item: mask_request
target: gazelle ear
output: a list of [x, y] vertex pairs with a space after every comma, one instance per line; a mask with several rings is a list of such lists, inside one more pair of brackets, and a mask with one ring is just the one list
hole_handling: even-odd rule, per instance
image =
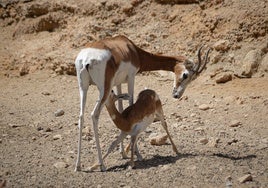
[[187, 58], [184, 62], [184, 66], [185, 66], [187, 70], [193, 70], [195, 65], [195, 64], [192, 60], [188, 59]]

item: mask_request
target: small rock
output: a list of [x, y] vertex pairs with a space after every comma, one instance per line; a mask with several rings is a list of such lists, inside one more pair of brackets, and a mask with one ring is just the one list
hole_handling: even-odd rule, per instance
[[229, 145], [231, 145], [238, 142], [238, 139], [233, 139], [229, 141], [226, 143]]
[[237, 127], [242, 124], [241, 123], [241, 122], [237, 120], [232, 120], [229, 126], [232, 127]]
[[23, 76], [29, 73], [29, 65], [26, 64], [28, 63], [24, 63], [22, 67], [20, 67], [19, 72], [20, 76]]
[[48, 127], [48, 128], [45, 129], [45, 132], [52, 132], [52, 129]]
[[58, 117], [64, 115], [65, 111], [64, 113], [64, 110], [60, 109], [58, 110], [54, 113], [56, 117]]
[[232, 80], [232, 74], [230, 73], [221, 73], [217, 75], [215, 79], [216, 83], [219, 83], [217, 84], [221, 83], [225, 83]]
[[52, 95], [48, 92], [42, 92], [41, 94], [45, 95], [46, 96]]
[[198, 134], [203, 135], [205, 134], [205, 130], [201, 127], [197, 127], [199, 128], [194, 129]]
[[206, 138], [202, 138], [200, 141], [200, 143], [205, 145], [206, 144], [210, 141]]
[[67, 168], [69, 165], [67, 163], [63, 162], [58, 162], [56, 163], [55, 163], [52, 165], [58, 169], [60, 169]]
[[226, 179], [226, 188], [232, 188], [233, 183], [232, 182], [232, 177], [230, 176], [229, 175]]
[[53, 140], [57, 140], [62, 139], [62, 135], [58, 134], [59, 135], [54, 135], [53, 138]]
[[210, 109], [210, 107], [206, 104], [201, 104], [201, 106], [200, 104], [198, 108], [201, 110], [205, 110], [203, 111]]
[[166, 144], [166, 143], [168, 136], [167, 135], [163, 136], [164, 135], [160, 136], [154, 137], [150, 139], [150, 144], [153, 145], [157, 145], [158, 146]]
[[90, 126], [86, 126], [82, 131], [82, 133], [83, 135], [92, 136], [91, 134], [91, 130]]
[[220, 140], [219, 138], [211, 138], [208, 144], [209, 147], [215, 147], [216, 148]]
[[216, 51], [220, 51], [224, 52], [228, 50], [229, 48], [229, 41], [225, 40], [221, 40], [217, 42], [213, 45], [213, 46]]
[[252, 175], [250, 174], [248, 174], [243, 176], [239, 178], [238, 177], [238, 181], [241, 183], [244, 183], [248, 181], [252, 181], [253, 179]]
[[44, 129], [41, 127], [37, 127], [37, 131], [40, 131]]
[[264, 57], [259, 65], [258, 70], [258, 72], [264, 73], [268, 73], [268, 52]]
[[12, 128], [16, 128], [20, 127], [20, 125], [12, 124], [10, 124], [11, 129]]
[[262, 54], [261, 50], [252, 50], [248, 52], [243, 61], [242, 72], [242, 76], [250, 77], [254, 74], [253, 73], [257, 72], [258, 67], [260, 63]]

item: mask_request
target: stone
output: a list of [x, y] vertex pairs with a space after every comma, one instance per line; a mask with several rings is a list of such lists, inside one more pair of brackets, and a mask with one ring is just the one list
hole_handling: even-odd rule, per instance
[[21, 125], [13, 124], [8, 125], [12, 128], [16, 128], [21, 127]]
[[268, 73], [268, 52], [263, 58], [260, 64], [259, 63], [258, 72], [263, 73]]
[[64, 113], [64, 110], [60, 109], [58, 110], [54, 113], [56, 117], [58, 117], [64, 115], [65, 111]]
[[220, 84], [221, 83], [225, 83], [232, 80], [232, 74], [230, 73], [221, 73], [217, 75], [215, 79], [216, 83]]
[[45, 91], [45, 92], [40, 93], [44, 95], [47, 96], [51, 95], [51, 93], [50, 93]]
[[205, 110], [203, 111], [210, 109], [210, 107], [206, 104], [202, 104], [197, 107], [201, 110]]
[[253, 50], [249, 51], [243, 60], [242, 72], [241, 75], [249, 78], [252, 77], [253, 74], [256, 73], [261, 60], [262, 55], [262, 51], [260, 50]]
[[226, 179], [226, 188], [232, 188], [233, 183], [232, 182], [232, 177], [230, 176], [229, 175]]
[[216, 51], [220, 51], [224, 52], [228, 50], [229, 48], [229, 41], [225, 40], [219, 40], [221, 41], [217, 41], [213, 46]]
[[252, 181], [253, 179], [252, 175], [250, 174], [248, 174], [243, 176], [239, 178], [238, 177], [238, 181], [241, 183], [244, 183], [248, 181]]
[[166, 144], [166, 143], [168, 136], [166, 135], [162, 136], [164, 135], [159, 135], [161, 136], [152, 137], [150, 140], [150, 144], [153, 145], [157, 145], [158, 146]]
[[53, 136], [53, 140], [57, 140], [62, 139], [62, 135], [58, 134]]
[[52, 129], [48, 127], [48, 128], [45, 129], [45, 132], [52, 132]]
[[242, 124], [241, 123], [241, 122], [237, 120], [232, 120], [229, 126], [232, 127], [237, 127]]
[[210, 141], [206, 138], [202, 138], [201, 140], [200, 138], [200, 143], [205, 145], [206, 144]]
[[216, 148], [217, 147], [220, 140], [219, 138], [210, 138], [208, 145], [209, 147], [213, 147]]
[[63, 162], [57, 162], [52, 165], [58, 169], [60, 169], [67, 168], [69, 165], [67, 163]]
[[198, 134], [203, 135], [205, 134], [205, 130], [201, 127], [199, 127], [193, 130], [196, 131]]
[[20, 67], [19, 72], [20, 76], [23, 76], [29, 73], [29, 65], [26, 63], [25, 63]]

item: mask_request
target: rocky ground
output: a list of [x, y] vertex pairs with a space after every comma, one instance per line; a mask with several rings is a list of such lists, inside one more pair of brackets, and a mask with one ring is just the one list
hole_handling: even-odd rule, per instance
[[[227, 0], [208, 1], [166, 0], [101, 1], [93, 0], [86, 2], [81, 0], [75, 1], [58, 0], [46, 1], [17, 0], [13, 1], [0, 1], [0, 55], [1, 59], [0, 68], [0, 115], [0, 181], [6, 181], [6, 187], [169, 187], [268, 187], [268, 133], [267, 126], [268, 86], [267, 82], [268, 60], [267, 49], [268, 15], [267, 0], [257, 1], [239, 0], [235, 1]], [[73, 173], [76, 158], [78, 133], [77, 126], [79, 110], [79, 93], [73, 63], [76, 55], [86, 43], [118, 34], [125, 34], [139, 46], [151, 52], [172, 55], [182, 54], [195, 58], [196, 49], [202, 44], [213, 48], [207, 70], [188, 87], [182, 99], [176, 100], [171, 97], [172, 87], [172, 77], [163, 71], [138, 75], [135, 84], [135, 95], [145, 87], [153, 89], [160, 95], [169, 128], [180, 155], [176, 156], [169, 143], [161, 146], [154, 146], [150, 144], [151, 137], [165, 133], [159, 122], [153, 123], [142, 136], [139, 143], [144, 162], [137, 162], [137, 168], [131, 171], [127, 167], [127, 160], [122, 160], [118, 150], [110, 155], [105, 162], [108, 168], [108, 172], [86, 172], [87, 167], [96, 161], [96, 150], [91, 128], [91, 118], [86, 119], [83, 140], [82, 158], [83, 172]], [[113, 124], [107, 113], [104, 109], [100, 119], [99, 131], [103, 152], [119, 132]], [[88, 118], [98, 95], [96, 87], [91, 87], [88, 93], [88, 101], [86, 114]], [[59, 112], [56, 118], [55, 112]]]

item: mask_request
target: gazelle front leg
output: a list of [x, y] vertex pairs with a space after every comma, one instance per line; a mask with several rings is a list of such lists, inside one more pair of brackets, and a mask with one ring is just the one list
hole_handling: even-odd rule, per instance
[[160, 110], [160, 113], [157, 114], [157, 118], [158, 116], [161, 122], [161, 124], [166, 132], [170, 141], [172, 145], [173, 150], [178, 156], [179, 154], [179, 153], [176, 146], [173, 141], [168, 130], [166, 121], [165, 120], [163, 113], [163, 110]]
[[[127, 159], [130, 157], [128, 157], [126, 152], [125, 151], [123, 142], [123, 138], [120, 143], [120, 154], [121, 154], [123, 159]], [[119, 99], [118, 102], [118, 111], [121, 113], [123, 110], [123, 99]], [[120, 84], [116, 86], [116, 93], [118, 96], [122, 94], [122, 91], [121, 84]], [[130, 104], [131, 96], [132, 98], [133, 99], [133, 89], [128, 88], [128, 95], [129, 97], [128, 98]], [[130, 94], [129, 90], [130, 91], [132, 92], [132, 96]], [[131, 88], [133, 87], [132, 85]], [[133, 100], [132, 102], [133, 105]], [[128, 85], [129, 87], [129, 84]]]

